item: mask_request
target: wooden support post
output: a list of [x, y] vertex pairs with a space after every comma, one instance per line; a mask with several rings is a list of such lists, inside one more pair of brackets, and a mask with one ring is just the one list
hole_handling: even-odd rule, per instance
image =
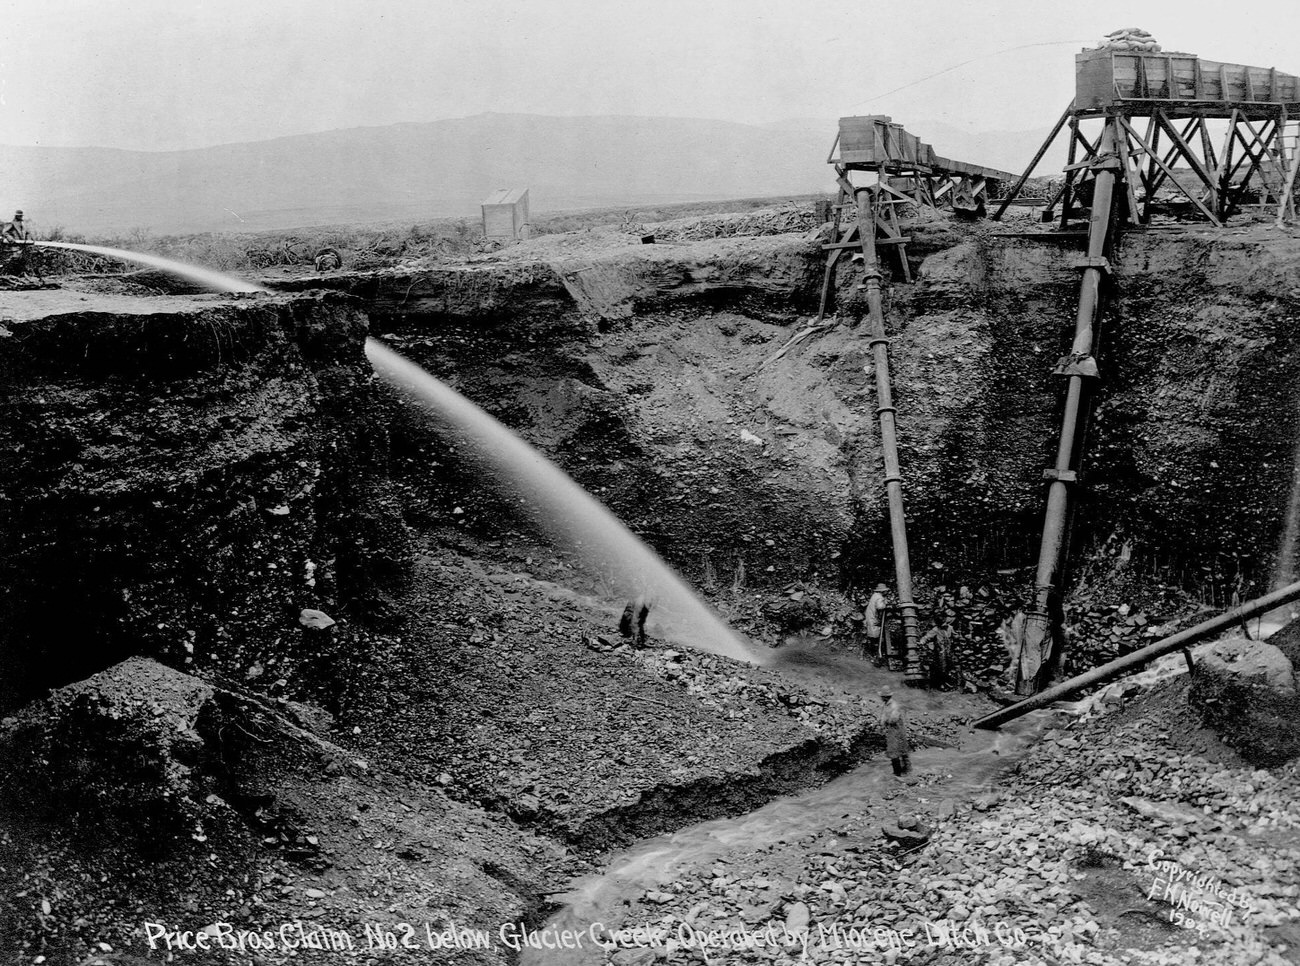
[[[1070, 132], [1065, 179], [1060, 194], [1061, 204], [1060, 227], [1062, 231], [1066, 228], [1072, 199], [1072, 184], [1077, 172], [1072, 168], [1076, 161], [1078, 141], [1082, 140], [1079, 134], [1079, 121], [1077, 117], [1072, 115], [1069, 120]], [[1044, 221], [1051, 219], [1052, 201], [1042, 215]], [[1084, 140], [1085, 147], [1088, 142]]]
[[1140, 165], [1134, 166], [1129, 149], [1129, 133], [1125, 131], [1123, 137], [1117, 138], [1118, 153], [1123, 167], [1128, 211], [1131, 223], [1136, 225], [1143, 222], [1142, 216], [1133, 184], [1134, 175], [1141, 176]]
[[1063, 127], [1074, 112], [1074, 102], [1072, 101], [1062, 114], [1025, 170], [992, 217], [993, 222], [1000, 220], [1006, 209], [1017, 196]]
[[[1257, 133], [1249, 120], [1243, 116], [1241, 121], [1253, 136], [1249, 144], [1239, 132], [1239, 140], [1245, 153], [1250, 161], [1237, 192], [1238, 199], [1244, 194], [1254, 173], [1260, 170], [1260, 180], [1264, 182], [1265, 190], [1270, 189], [1263, 168], [1267, 153], [1267, 141], [1272, 139], [1273, 129], [1268, 125], [1276, 125], [1274, 121], [1266, 121]], [[1245, 159], [1243, 157], [1228, 175], [1231, 176]]]
[[[1154, 152], [1151, 156], [1166, 174], [1171, 182], [1186, 196], [1216, 225], [1221, 225], [1220, 219], [1202, 203], [1199, 198], [1194, 197], [1177, 179], [1172, 171]], [[1117, 116], [1117, 120], [1124, 129], [1135, 137], [1138, 137], [1125, 117]]]
[[[1235, 107], [1230, 115], [1224, 146], [1219, 158], [1219, 163], [1215, 171], [1215, 179], [1218, 186], [1216, 197], [1217, 203], [1216, 212], [1220, 218], [1225, 217], [1228, 209], [1230, 180], [1229, 167], [1232, 162], [1232, 154], [1236, 132], [1236, 125], [1239, 112]], [[1220, 72], [1223, 94], [1226, 99], [1228, 90], [1225, 69], [1221, 64]]]
[[1175, 129], [1172, 124], [1162, 111], [1157, 109], [1156, 117], [1180, 155], [1184, 159], [1206, 187], [1213, 191], [1214, 187], [1213, 177], [1210, 172], [1196, 155], [1186, 138], [1190, 131], [1190, 127], [1184, 130], [1181, 136]]
[[1142, 183], [1147, 192], [1148, 196], [1155, 192], [1151, 186], [1157, 173], [1154, 157], [1159, 151], [1159, 144], [1160, 130], [1156, 118], [1160, 112], [1160, 108], [1155, 108], [1148, 120], [1147, 140], [1142, 143], [1149, 147], [1152, 158], [1147, 166], [1148, 170], [1146, 176], [1142, 178]]
[[[1300, 169], [1300, 138], [1292, 146], [1292, 155], [1283, 190], [1283, 195], [1279, 205], [1276, 223], [1277, 227], [1282, 227], [1288, 214], [1294, 216], [1294, 192], [1297, 174]], [[1285, 152], [1285, 140], [1283, 140], [1283, 147]]]

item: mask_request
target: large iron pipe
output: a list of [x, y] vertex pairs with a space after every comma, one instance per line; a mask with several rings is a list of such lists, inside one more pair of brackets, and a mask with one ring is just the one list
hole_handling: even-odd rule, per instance
[[[1022, 647], [1040, 647], [1050, 633], [1049, 599], [1058, 582], [1063, 566], [1063, 550], [1069, 513], [1069, 481], [1079, 462], [1078, 441], [1085, 377], [1080, 371], [1068, 375], [1067, 392], [1052, 480], [1048, 492], [1032, 603], [1025, 628], [1034, 630], [1034, 635], [1027, 634]], [[1075, 332], [1071, 352], [1076, 359], [1091, 357], [1102, 275], [1101, 265], [1109, 251], [1116, 175], [1113, 166], [1097, 170], [1089, 230], [1088, 267], [1084, 268], [1080, 284]], [[1107, 120], [1098, 151], [1103, 158], [1114, 154], [1116, 146], [1115, 121]], [[1031, 693], [1037, 684], [1032, 680], [1017, 681], [1018, 693]]]
[[878, 417], [884, 461], [886, 490], [889, 512], [899, 610], [902, 615], [906, 652], [905, 678], [918, 683], [922, 678], [919, 650], [919, 625], [913, 591], [897, 445], [897, 431], [888, 356], [888, 344], [881, 300], [881, 275], [875, 242], [875, 218], [869, 190], [860, 188], [855, 194], [859, 235], [864, 259], [864, 288], [868, 309], [868, 319], [875, 374]]
[[1263, 614], [1300, 598], [1300, 582], [1296, 582], [1264, 596], [1248, 602], [1230, 611], [1049, 688], [1027, 699], [985, 716], [974, 722], [974, 727], [990, 729], [1086, 688], [1108, 682], [1129, 670], [1146, 664], [1166, 654], [1185, 648], [1242, 623], [1252, 617]]

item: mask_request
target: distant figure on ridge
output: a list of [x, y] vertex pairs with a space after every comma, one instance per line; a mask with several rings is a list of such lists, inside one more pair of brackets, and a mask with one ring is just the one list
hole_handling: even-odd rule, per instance
[[[32, 241], [22, 210], [15, 210], [13, 221], [3, 223], [3, 227], [0, 231], [0, 259], [3, 263], [3, 273], [13, 275], [27, 275], [29, 267], [29, 256], [33, 246], [24, 243]], [[43, 280], [39, 267], [35, 259], [31, 257], [30, 265], [39, 279]]]
[[16, 210], [12, 221], [4, 224], [3, 236], [6, 241], [26, 241], [31, 239], [24, 219], [23, 210]]
[[317, 272], [323, 272], [341, 269], [342, 265], [341, 256], [337, 250], [331, 247], [327, 247], [320, 250], [314, 257], [314, 267]]
[[902, 708], [894, 698], [891, 689], [885, 687], [880, 693], [880, 697], [885, 703], [879, 718], [886, 740], [886, 752], [891, 761], [895, 776], [901, 777], [910, 773], [910, 747], [905, 716]]

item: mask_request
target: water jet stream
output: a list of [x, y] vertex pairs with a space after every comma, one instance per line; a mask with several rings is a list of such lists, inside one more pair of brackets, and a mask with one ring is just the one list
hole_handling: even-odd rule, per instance
[[38, 247], [76, 251], [134, 262], [182, 276], [216, 292], [245, 293], [268, 292], [266, 288], [251, 282], [210, 269], [186, 264], [160, 256], [100, 246], [75, 243], [48, 241], [32, 241], [28, 243]]
[[[467, 439], [496, 475], [525, 496], [539, 524], [610, 581], [616, 591], [628, 599], [643, 596], [654, 603], [648, 630], [662, 638], [743, 661], [759, 663], [756, 653], [698, 598], [674, 572], [616, 517], [531, 445], [426, 371], [370, 337], [365, 342], [365, 353], [380, 377], [413, 396], [429, 412]], [[155, 255], [76, 243], [33, 241], [36, 246], [85, 252], [130, 261], [172, 272], [219, 292], [267, 292], [264, 287], [232, 276]]]
[[465, 439], [501, 482], [523, 495], [534, 517], [556, 541], [569, 547], [595, 572], [602, 573], [619, 593], [629, 599], [643, 594], [653, 602], [648, 629], [657, 636], [739, 660], [757, 663], [757, 655], [676, 576], [669, 567], [615, 516], [530, 444], [432, 375], [374, 339], [366, 339], [366, 354], [381, 378], [410, 393], [423, 407]]

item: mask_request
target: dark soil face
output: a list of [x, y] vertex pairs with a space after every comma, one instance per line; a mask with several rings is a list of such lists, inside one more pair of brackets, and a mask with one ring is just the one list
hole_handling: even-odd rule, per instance
[[[522, 850], [516, 824], [548, 836], [536, 862], [509, 871], [509, 881], [538, 880], [559, 867], [554, 842], [589, 851], [750, 807], [775, 794], [817, 783], [879, 750], [872, 702], [839, 662], [859, 662], [861, 591], [892, 573], [867, 344], [847, 293], [838, 319], [789, 346], [813, 320], [821, 254], [816, 237], [736, 238], [642, 247], [585, 239], [547, 239], [462, 266], [332, 277], [326, 284], [352, 295], [56, 311], [14, 323], [0, 360], [0, 711], [136, 654], [266, 695], [311, 700], [338, 716], [331, 739], [381, 773], [363, 791], [357, 774], [285, 777], [270, 795], [344, 854], [322, 891], [367, 890], [402, 868], [407, 914], [420, 919], [421, 860], [353, 853], [357, 820], [381, 841], [429, 808], [431, 830], [471, 815], [504, 850]], [[1293, 276], [1300, 247], [1250, 235], [1206, 240], [1193, 237], [1127, 239], [1098, 355], [1103, 369], [1074, 533], [1076, 621], [1097, 643], [1077, 658], [1090, 663], [1142, 642], [1146, 628], [1187, 615], [1188, 593], [1212, 605], [1267, 581], [1286, 508], [1296, 416]], [[914, 569], [923, 601], [968, 586], [961, 622], [966, 671], [998, 670], [997, 626], [1028, 587], [1041, 519], [1041, 472], [1054, 449], [1060, 389], [1050, 370], [1069, 344], [1077, 279], [1067, 247], [942, 226], [918, 232], [918, 282], [889, 286], [888, 309]], [[805, 633], [818, 659], [760, 672], [658, 643], [646, 652], [615, 648], [618, 607], [577, 559], [556, 550], [513, 493], [493, 485], [458, 441], [372, 379], [360, 349], [367, 332], [382, 338], [531, 441], [610, 507], [763, 646]], [[222, 833], [232, 863], [270, 875], [255, 806]], [[963, 697], [955, 712], [927, 708], [917, 726], [931, 744], [947, 744], [984, 699]], [[34, 868], [66, 844], [37, 827], [13, 835], [14, 868]], [[203, 916], [223, 911], [216, 897], [235, 886], [215, 877], [192, 888]], [[296, 872], [275, 868], [278, 907], [289, 913]], [[302, 608], [325, 610], [339, 624], [316, 632], [298, 623]], [[470, 895], [483, 895], [488, 866], [469, 858]], [[341, 898], [339, 922], [382, 907]], [[132, 900], [163, 903], [165, 885]], [[410, 853], [432, 855], [432, 830]]]
[[4, 346], [1, 438], [6, 555], [0, 561], [0, 614], [5, 630], [0, 707], [101, 669], [130, 654], [154, 654], [181, 666], [237, 672], [285, 656], [302, 635], [295, 616], [302, 606], [361, 608], [402, 573], [404, 526], [384, 497], [384, 432], [369, 422], [368, 379], [359, 365], [364, 319], [345, 301], [305, 300], [291, 305], [256, 305], [149, 315], [61, 315], [22, 324]]

